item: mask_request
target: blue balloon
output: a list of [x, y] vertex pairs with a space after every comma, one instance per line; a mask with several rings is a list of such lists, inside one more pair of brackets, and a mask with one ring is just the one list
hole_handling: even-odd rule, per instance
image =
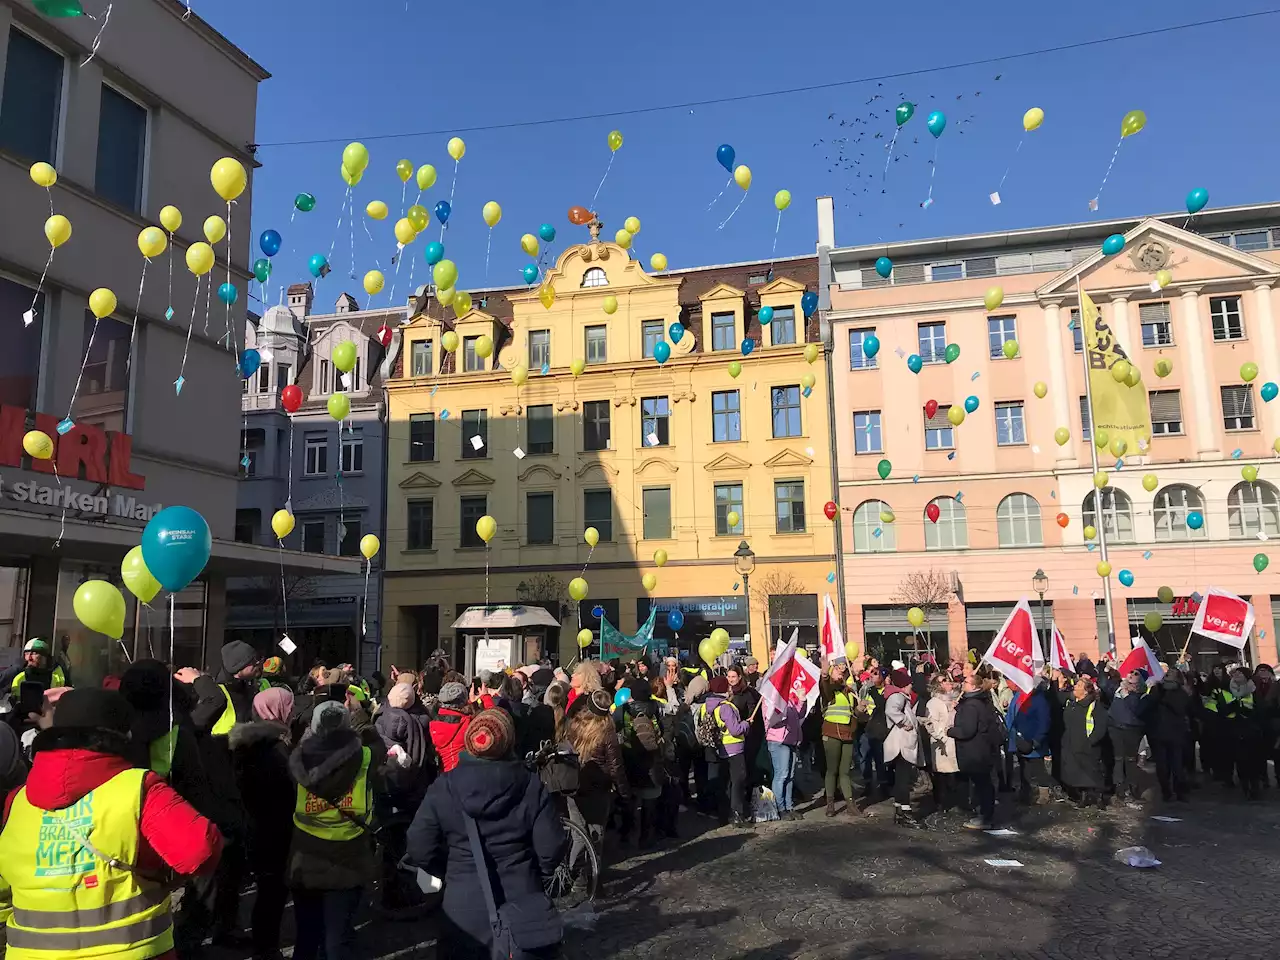
[[684, 626], [685, 620], [683, 612], [678, 609], [673, 609], [667, 613], [667, 622], [669, 627], [673, 630], [679, 631]]
[[556, 229], [551, 223], [542, 223], [538, 229], [538, 233], [541, 240], [547, 243], [553, 242], [556, 237]]
[[970, 395], [964, 402], [964, 406], [966, 413], [973, 414], [979, 407], [979, 399], [974, 395]]
[[1265, 382], [1261, 388], [1260, 395], [1264, 402], [1270, 402], [1280, 395], [1280, 389], [1275, 382]]
[[750, 355], [754, 348], [755, 342], [749, 338], [744, 338], [741, 342], [740, 348], [741, 352], [744, 357]]
[[317, 253], [310, 257], [308, 265], [312, 277], [321, 278], [328, 272], [328, 262], [326, 257], [322, 254]]
[[672, 341], [675, 343], [679, 343], [685, 332], [684, 326], [678, 321], [671, 323], [668, 331]]
[[762, 306], [758, 313], [759, 320], [762, 325], [767, 325], [771, 323], [774, 315], [774, 309], [770, 306]]
[[521, 273], [526, 284], [532, 284], [537, 281], [539, 274], [538, 267], [534, 264], [530, 263], [523, 267]]
[[1189, 214], [1193, 215], [1199, 212], [1207, 205], [1209, 197], [1207, 190], [1200, 187], [1189, 192], [1186, 199], [1186, 207]]
[[1102, 246], [1102, 252], [1108, 256], [1120, 253], [1125, 248], [1125, 238], [1120, 234], [1112, 234], [1105, 239]]
[[923, 364], [922, 358], [917, 354], [911, 354], [907, 359], [907, 365], [910, 371], [914, 374], [918, 374], [921, 372]]
[[801, 302], [801, 306], [804, 317], [809, 318], [816, 310], [819, 303], [819, 298], [817, 293], [812, 291], [807, 291], [802, 295]]
[[256, 349], [249, 348], [242, 351], [238, 365], [242, 378], [247, 379], [251, 377], [259, 368], [261, 364], [261, 357], [259, 353]]
[[942, 111], [933, 111], [928, 117], [926, 123], [927, 128], [932, 135], [936, 138], [940, 137], [946, 127], [947, 119], [945, 115]]
[[434, 214], [437, 219], [442, 225], [448, 222], [451, 212], [451, 206], [449, 202], [445, 200], [441, 200], [434, 206]]
[[146, 566], [165, 590], [174, 593], [186, 588], [204, 569], [211, 552], [211, 534], [207, 522], [197, 511], [185, 506], [171, 506], [161, 510], [146, 524], [141, 539], [141, 549]]
[[718, 163], [728, 171], [733, 173], [736, 154], [733, 147], [728, 144], [721, 144], [716, 151], [716, 158]]
[[1203, 515], [1197, 511], [1191, 511], [1186, 514], [1186, 526], [1195, 531], [1201, 529], [1204, 523]]
[[627, 687], [622, 687], [615, 693], [614, 703], [615, 707], [621, 708], [632, 699], [632, 691]]
[[893, 262], [886, 256], [881, 256], [875, 262], [875, 270], [880, 277], [887, 279], [891, 276], [893, 269]]
[[426, 244], [424, 248], [424, 258], [427, 264], [433, 266], [441, 261], [444, 257], [444, 245], [437, 241], [433, 241]]
[[235, 303], [238, 298], [238, 290], [236, 286], [229, 282], [225, 282], [219, 286], [218, 293], [219, 299], [225, 304], [230, 305]]
[[863, 338], [863, 349], [864, 355], [868, 358], [874, 358], [878, 353], [881, 347], [880, 341], [873, 333]]
[[260, 236], [259, 244], [262, 251], [267, 257], [272, 257], [278, 253], [282, 245], [282, 239], [280, 234], [274, 229], [269, 229], [264, 231]]
[[671, 352], [670, 345], [665, 341], [660, 341], [654, 345], [653, 355], [658, 364], [664, 364], [670, 358]]
[[1118, 573], [1118, 578], [1121, 584], [1125, 587], [1132, 587], [1135, 580], [1135, 577], [1131, 570], [1127, 569], [1123, 569]]

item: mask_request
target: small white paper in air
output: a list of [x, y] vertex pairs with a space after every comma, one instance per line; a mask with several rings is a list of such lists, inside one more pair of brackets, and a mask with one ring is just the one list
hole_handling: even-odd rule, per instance
[[1088, 207], [1090, 211], [1097, 212], [1099, 205], [1098, 200], [1099, 199], [1095, 197], [1089, 201]]
[[342, 373], [340, 376], [341, 383], [344, 389], [350, 389], [351, 387], [352, 378], [350, 373]]
[[1154, 280], [1149, 284], [1149, 289], [1154, 293], [1158, 293], [1161, 289], [1161, 287], [1158, 280]]
[[515, 457], [520, 460], [524, 459], [525, 453], [522, 448], [517, 447], [512, 451]]
[[479, 451], [484, 447], [484, 440], [478, 435], [474, 435], [470, 438], [470, 442], [474, 450]]
[[25, 326], [30, 326], [33, 322], [35, 317], [34, 310], [29, 309], [22, 314], [22, 318]]
[[1001, 198], [999, 192], [992, 192], [989, 196], [990, 201], [992, 205], [999, 205], [1001, 202]]
[[650, 432], [645, 437], [646, 444], [652, 446], [659, 445], [659, 439], [655, 432]]
[[297, 648], [295, 643], [285, 633], [282, 637], [278, 644], [280, 648], [284, 650], [286, 654], [293, 654]]

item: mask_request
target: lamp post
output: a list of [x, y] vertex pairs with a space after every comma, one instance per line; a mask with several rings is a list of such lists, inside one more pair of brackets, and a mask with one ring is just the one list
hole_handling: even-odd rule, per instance
[[1043, 569], [1038, 568], [1032, 578], [1032, 585], [1039, 598], [1040, 620], [1040, 629], [1042, 644], [1043, 644], [1046, 627], [1045, 620], [1045, 611], [1044, 598], [1047, 591], [1049, 580]]
[[735, 570], [742, 577], [746, 612], [746, 621], [747, 627], [745, 639], [747, 643], [748, 653], [751, 654], [751, 626], [750, 619], [751, 613], [749, 587], [749, 576], [754, 572], [756, 564], [756, 557], [745, 538], [740, 543], [734, 555]]

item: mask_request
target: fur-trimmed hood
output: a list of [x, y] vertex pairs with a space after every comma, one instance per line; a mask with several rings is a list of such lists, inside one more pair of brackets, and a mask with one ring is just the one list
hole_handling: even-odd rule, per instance
[[256, 720], [249, 722], [235, 724], [228, 736], [228, 745], [231, 750], [247, 749], [262, 743], [280, 741], [287, 745], [290, 741], [290, 730], [286, 725], [274, 721]]

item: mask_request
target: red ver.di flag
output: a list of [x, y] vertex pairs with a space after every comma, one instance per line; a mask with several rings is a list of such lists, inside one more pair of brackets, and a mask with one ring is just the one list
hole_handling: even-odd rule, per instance
[[1009, 683], [1025, 693], [1029, 693], [1035, 685], [1036, 664], [1042, 664], [1044, 660], [1034, 626], [1028, 600], [1024, 598], [1016, 605], [982, 659], [1002, 673]]
[[1255, 616], [1253, 605], [1242, 598], [1214, 587], [1209, 587], [1201, 603], [1192, 626], [1192, 631], [1217, 641], [1242, 650], [1254, 626]]
[[821, 632], [821, 641], [822, 649], [828, 663], [834, 664], [846, 662], [847, 658], [844, 641], [837, 615], [830, 594], [826, 594], [824, 601], [824, 611]]
[[1054, 621], [1052, 628], [1050, 666], [1066, 673], [1074, 674], [1076, 670], [1069, 654], [1065, 639]]
[[757, 688], [761, 695], [766, 725], [774, 713], [785, 710], [787, 705], [794, 707], [802, 717], [807, 714], [818, 694], [820, 674], [819, 668], [810, 659], [797, 656], [798, 630], [794, 630], [786, 646], [779, 645], [775, 652], [773, 661]]

